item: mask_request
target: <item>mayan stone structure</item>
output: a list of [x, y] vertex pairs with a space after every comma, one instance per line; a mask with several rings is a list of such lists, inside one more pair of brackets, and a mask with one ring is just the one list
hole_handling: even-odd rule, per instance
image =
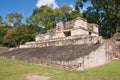
[[20, 48], [24, 48], [39, 47], [54, 46], [72, 45], [86, 44], [97, 43], [101, 43], [102, 41], [102, 40], [98, 33], [98, 25], [96, 24], [92, 24], [87, 22], [87, 20], [79, 17], [74, 20], [73, 20], [63, 23], [64, 22], [60, 22], [56, 24], [56, 28], [48, 30], [46, 34], [38, 34], [36, 37], [34, 42], [28, 42], [24, 45], [20, 45]]
[[28, 42], [23, 45], [20, 45], [19, 48], [16, 49], [0, 55], [0, 56], [10, 58], [10, 59], [21, 60], [27, 62], [35, 63], [44, 65], [58, 67], [73, 70], [82, 70], [94, 67], [107, 63], [111, 60], [111, 56], [107, 53], [106, 52], [105, 48], [106, 48], [103, 42], [102, 37], [99, 36], [98, 28], [98, 24], [88, 23], [86, 19], [78, 17], [78, 18], [75, 19], [64, 23], [63, 22], [59, 22], [56, 24], [56, 28], [48, 30], [46, 34], [38, 34], [36, 37], [34, 42]]

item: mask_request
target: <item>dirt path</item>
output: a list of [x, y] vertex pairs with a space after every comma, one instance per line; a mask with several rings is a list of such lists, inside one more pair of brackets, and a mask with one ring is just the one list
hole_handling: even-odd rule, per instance
[[29, 80], [49, 80], [50, 78], [50, 77], [38, 75], [29, 75], [29, 77], [28, 75], [26, 79]]

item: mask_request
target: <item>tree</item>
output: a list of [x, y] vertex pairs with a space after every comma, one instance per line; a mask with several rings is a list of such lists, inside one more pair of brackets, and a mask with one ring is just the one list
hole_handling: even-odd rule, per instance
[[[20, 45], [25, 43], [26, 42], [34, 41], [35, 39], [36, 32], [39, 32], [40, 28], [35, 26], [30, 25], [30, 26], [23, 25], [25, 26], [17, 27], [13, 27], [6, 31], [6, 33], [2, 38], [3, 38], [2, 41], [3, 46], [10, 47], [16, 47]], [[0, 37], [1, 38], [1, 35]]]
[[65, 17], [66, 17], [64, 12], [59, 8], [56, 8], [54, 11], [55, 18], [55, 22], [59, 22], [61, 20], [62, 22]]
[[71, 5], [65, 4], [59, 8], [65, 13], [70, 13], [72, 10], [73, 9], [69, 6]]
[[26, 18], [26, 21], [27, 25], [32, 25], [41, 27], [42, 29], [41, 33], [45, 33], [47, 30], [52, 28], [55, 27], [56, 22], [63, 21], [64, 22], [75, 18], [79, 16], [81, 16], [79, 12], [77, 11], [72, 10], [72, 8], [67, 4], [64, 5], [59, 8], [53, 9], [47, 6], [42, 6], [39, 8], [35, 8], [33, 11], [32, 15], [28, 18]]
[[9, 29], [10, 29], [10, 27], [6, 26], [7, 27], [1, 26], [0, 27], [0, 45], [3, 46], [4, 37]]
[[75, 6], [75, 10], [79, 11], [80, 13], [80, 9], [84, 8], [83, 7], [83, 2], [90, 1], [88, 0], [76, 0]]
[[61, 7], [54, 10], [55, 16], [56, 16], [56, 20], [59, 21], [60, 20], [64, 22], [64, 21], [68, 21], [76, 18], [77, 17], [82, 17], [82, 15], [79, 11], [75, 10], [71, 10], [73, 9], [67, 4], [66, 4], [62, 6]]
[[64, 15], [63, 20], [64, 21], [70, 20], [70, 13], [72, 12], [72, 8], [69, 6], [71, 5], [65, 4], [64, 5], [60, 7], [60, 10], [63, 12], [64, 12], [65, 17]]
[[21, 22], [21, 21], [23, 17], [20, 13], [9, 13], [6, 17], [8, 26], [20, 26]]
[[12, 27], [14, 28], [9, 29], [4, 37], [3, 41], [3, 45], [9, 47], [13, 47], [17, 46], [16, 34], [17, 32], [17, 27]]
[[80, 5], [81, 0], [76, 0], [75, 6], [75, 10], [80, 11], [80, 10], [79, 7], [80, 9], [79, 3]]
[[15, 21], [14, 22], [14, 26], [20, 26], [21, 25], [21, 21], [23, 17], [20, 13], [14, 13], [14, 17]]
[[3, 20], [2, 16], [0, 16], [0, 26], [2, 26], [2, 22]]
[[79, 11], [75, 10], [73, 10], [70, 14], [70, 15], [69, 19], [72, 20], [78, 17], [83, 17], [81, 13]]
[[26, 23], [28, 23], [30, 25], [31, 24], [35, 26], [39, 26], [39, 27], [43, 28], [43, 29], [45, 32], [49, 29], [55, 26], [55, 19], [54, 12], [50, 7], [46, 6], [43, 6], [39, 8], [35, 8], [33, 11], [32, 15], [28, 18], [26, 19]]
[[7, 14], [6, 18], [7, 22], [6, 20], [7, 23], [7, 25], [12, 26], [13, 26], [14, 22], [14, 14], [12, 13], [8, 13], [10, 14]]
[[26, 24], [29, 25], [34, 25], [32, 21], [32, 16], [28, 17], [30, 18], [26, 18]]
[[115, 1], [115, 8], [116, 12], [115, 10], [116, 18], [116, 23], [117, 31], [120, 32], [120, 1], [116, 0]]
[[[120, 19], [118, 15], [120, 14], [120, 7], [118, 6], [119, 2], [115, 2], [118, 0], [76, 0], [77, 3], [80, 3], [79, 5], [81, 4], [82, 7], [83, 5], [83, 3], [87, 1], [91, 1], [92, 6], [89, 6], [87, 9], [87, 11], [83, 12], [84, 17], [87, 18], [88, 22], [90, 22], [95, 23], [99, 25], [100, 32], [100, 36], [101, 35], [106, 38], [110, 38], [114, 33], [118, 31], [119, 23], [120, 23]], [[79, 4], [75, 4], [77, 5]]]

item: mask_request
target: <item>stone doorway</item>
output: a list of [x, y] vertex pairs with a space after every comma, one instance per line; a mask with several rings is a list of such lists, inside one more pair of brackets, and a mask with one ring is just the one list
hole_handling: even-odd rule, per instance
[[64, 31], [65, 38], [66, 37], [71, 36], [71, 31]]

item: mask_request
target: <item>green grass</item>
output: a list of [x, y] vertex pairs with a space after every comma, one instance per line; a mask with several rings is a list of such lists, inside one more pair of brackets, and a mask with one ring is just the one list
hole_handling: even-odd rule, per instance
[[102, 66], [95, 68], [86, 70], [81, 72], [82, 71], [72, 71], [56, 68], [47, 67], [33, 64], [26, 63], [19, 61], [15, 61], [7, 59], [0, 58], [0, 80], [25, 80], [25, 77], [30, 74], [34, 74], [43, 75], [50, 76], [51, 78], [51, 80], [120, 80], [120, 61], [114, 61], [110, 63], [103, 66]]

